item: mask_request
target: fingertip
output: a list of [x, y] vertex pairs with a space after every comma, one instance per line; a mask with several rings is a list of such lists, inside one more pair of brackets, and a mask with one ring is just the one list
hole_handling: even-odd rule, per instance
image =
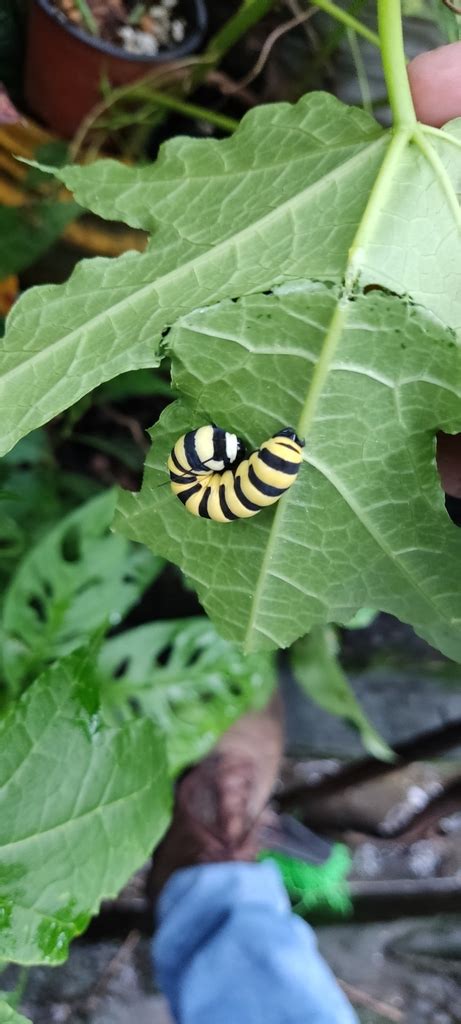
[[461, 42], [455, 42], [419, 55], [410, 62], [407, 69], [416, 115], [419, 121], [437, 127], [456, 117], [461, 116]]

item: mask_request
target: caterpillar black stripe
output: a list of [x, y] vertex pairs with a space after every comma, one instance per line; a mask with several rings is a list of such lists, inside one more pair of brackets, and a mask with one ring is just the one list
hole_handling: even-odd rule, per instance
[[252, 517], [265, 507], [275, 503], [295, 483], [301, 464], [303, 443], [292, 428], [287, 427], [280, 430], [247, 458], [243, 443], [237, 436], [213, 425], [206, 425], [189, 432], [178, 439], [171, 452], [168, 463], [172, 491], [192, 514], [219, 522], [229, 522], [236, 519]]

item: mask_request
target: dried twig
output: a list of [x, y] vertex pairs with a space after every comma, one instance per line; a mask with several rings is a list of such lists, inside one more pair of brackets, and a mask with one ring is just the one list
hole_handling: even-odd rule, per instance
[[303, 11], [274, 29], [267, 37], [264, 43], [259, 57], [255, 64], [248, 74], [235, 83], [234, 88], [229, 91], [229, 95], [245, 88], [254, 81], [262, 71], [268, 59], [274, 45], [279, 38], [296, 27], [308, 21], [317, 11], [317, 7], [313, 7], [306, 11]]
[[[309, 42], [315, 47], [318, 45], [319, 39], [318, 34], [314, 28], [309, 23], [305, 23], [303, 30]], [[285, 4], [286, 6], [293, 16], [297, 16], [303, 12], [303, 8], [298, 2], [298, 0], [285, 0]]]
[[211, 70], [208, 74], [205, 80], [207, 84], [217, 87], [224, 96], [227, 96], [231, 93], [237, 97], [250, 108], [254, 107], [259, 103], [259, 99], [253, 91], [245, 88], [240, 88], [238, 84], [227, 74], [219, 70]]
[[381, 1016], [390, 1021], [398, 1023], [404, 1020], [404, 1015], [402, 1011], [383, 1001], [376, 999], [368, 993], [352, 985], [340, 978], [337, 978], [338, 983], [351, 1002], [355, 1005], [365, 1007], [372, 1010]]
[[124, 427], [130, 432], [135, 443], [145, 452], [149, 449], [149, 442], [142, 427], [136, 419], [119, 411], [110, 405], [106, 405], [104, 410], [107, 419], [111, 420]]

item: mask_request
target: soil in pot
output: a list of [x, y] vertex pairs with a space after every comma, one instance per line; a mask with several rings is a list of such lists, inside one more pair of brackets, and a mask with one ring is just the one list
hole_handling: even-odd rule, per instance
[[180, 0], [159, 0], [155, 4], [141, 0], [53, 0], [53, 5], [63, 20], [95, 37], [119, 47], [127, 53], [142, 56], [157, 56], [160, 51], [172, 49], [183, 43], [188, 31], [188, 23], [187, 12], [181, 4]]

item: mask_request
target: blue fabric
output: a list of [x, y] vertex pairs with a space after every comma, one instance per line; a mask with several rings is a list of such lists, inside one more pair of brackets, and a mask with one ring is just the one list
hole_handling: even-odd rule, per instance
[[273, 863], [265, 862], [260, 864], [226, 863], [187, 868], [176, 872], [166, 884], [158, 903], [158, 929], [153, 943], [154, 963], [159, 983], [169, 1001], [175, 1020], [180, 1024], [357, 1024], [357, 1018], [318, 951], [313, 930], [292, 912], [280, 874]]

